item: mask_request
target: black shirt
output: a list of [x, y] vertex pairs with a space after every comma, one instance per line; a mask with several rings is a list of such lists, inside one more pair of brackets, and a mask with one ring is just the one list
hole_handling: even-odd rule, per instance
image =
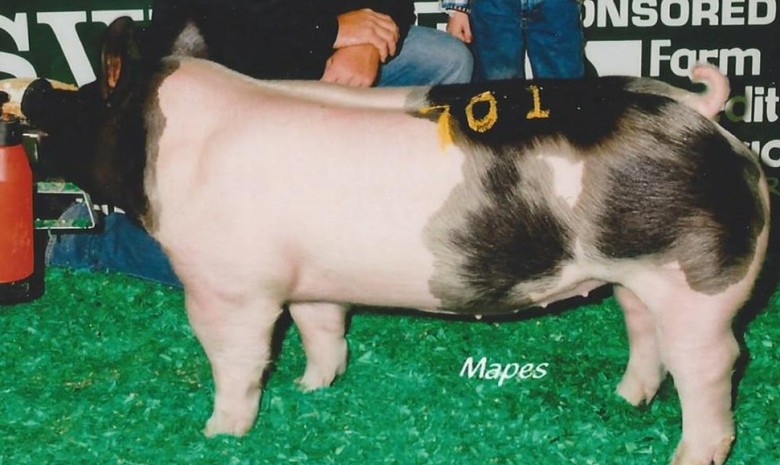
[[276, 79], [319, 79], [323, 74], [326, 61], [333, 53], [333, 47], [338, 31], [337, 15], [350, 11], [366, 8], [391, 16], [401, 31], [400, 46], [415, 18], [413, 0], [154, 0], [153, 5], [153, 20], [145, 45], [153, 60], [168, 54], [174, 41], [189, 21], [198, 27], [207, 44], [207, 57], [237, 71], [257, 78]]

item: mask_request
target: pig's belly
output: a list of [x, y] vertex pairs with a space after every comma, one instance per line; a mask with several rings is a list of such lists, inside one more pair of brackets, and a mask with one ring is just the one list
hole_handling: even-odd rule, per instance
[[[436, 273], [436, 267], [441, 265], [422, 239], [421, 226], [410, 220], [408, 228], [403, 230], [378, 227], [372, 232], [354, 227], [339, 231], [320, 228], [317, 233], [320, 238], [331, 237], [329, 242], [304, 241], [311, 248], [301, 247], [295, 255], [300, 258], [295, 275], [296, 285], [290, 295], [291, 301], [327, 301], [389, 307], [399, 307], [450, 313], [483, 314], [509, 313], [536, 306], [543, 306], [572, 297], [587, 296], [590, 291], [605, 284], [609, 279], [578, 256], [564, 266], [556, 276], [545, 275], [518, 280], [504, 297], [496, 299], [482, 297], [461, 282], [443, 283], [442, 273]], [[454, 286], [453, 292], [446, 292], [445, 304], [435, 290], [442, 291], [447, 286]], [[497, 288], [506, 283], [495, 283]]]
[[381, 210], [358, 210], [354, 205], [345, 209], [354, 220], [317, 221], [295, 228], [294, 238], [297, 262], [294, 287], [291, 293], [291, 300], [306, 301], [328, 301], [381, 306], [394, 306], [433, 310], [440, 306], [440, 302], [430, 291], [429, 282], [434, 274], [434, 257], [423, 241], [423, 230], [428, 218], [434, 212], [434, 205], [429, 205], [425, 208], [418, 204], [415, 208], [406, 208], [404, 213], [398, 212], [394, 214]]
[[426, 311], [463, 314], [495, 314], [516, 312], [531, 307], [544, 307], [552, 303], [574, 297], [586, 296], [594, 289], [604, 285], [605, 281], [584, 275], [576, 277], [564, 276], [552, 283], [549, 278], [537, 281], [517, 282], [517, 287], [525, 290], [521, 295], [509, 295], [504, 299], [496, 301], [483, 301], [473, 295], [461, 292], [460, 299], [449, 299], [446, 307], [431, 291], [433, 263], [422, 253], [417, 256], [408, 256], [401, 260], [383, 260], [370, 263], [357, 256], [343, 256], [339, 263], [329, 267], [311, 263], [305, 265], [298, 276], [298, 285], [291, 296], [291, 301], [327, 301], [387, 307], [411, 308]]
[[290, 301], [319, 301], [345, 303], [374, 306], [411, 308], [429, 311], [436, 311], [441, 303], [430, 292], [428, 284], [430, 275], [420, 268], [411, 263], [405, 266], [387, 266], [378, 268], [344, 266], [339, 269], [322, 269], [312, 266], [307, 266], [301, 277], [301, 282], [291, 296]]

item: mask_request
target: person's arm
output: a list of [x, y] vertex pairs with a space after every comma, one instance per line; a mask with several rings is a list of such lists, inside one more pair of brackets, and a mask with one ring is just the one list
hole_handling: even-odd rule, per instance
[[328, 60], [321, 81], [357, 87], [371, 87], [379, 77], [380, 59], [378, 51], [371, 45], [356, 45], [337, 49]]
[[473, 39], [470, 26], [469, 14], [462, 11], [454, 10], [449, 10], [448, 13], [449, 17], [446, 29], [448, 33], [466, 43], [471, 43]]
[[390, 16], [367, 9], [360, 9], [339, 14], [337, 18], [339, 27], [333, 53], [327, 61], [321, 80], [327, 82], [360, 87], [371, 87], [377, 79], [379, 74], [380, 65], [397, 53], [400, 34], [398, 27]]
[[440, 8], [448, 14], [449, 18], [446, 30], [450, 34], [466, 43], [470, 43], [473, 39], [470, 26], [469, 16], [471, 9], [471, 0], [440, 0]]
[[399, 32], [399, 48], [406, 36], [411, 25], [415, 23], [416, 19], [413, 0], [325, 0], [332, 4], [332, 8], [336, 8], [338, 13], [342, 13], [350, 11], [354, 11], [367, 8], [379, 13], [387, 15], [394, 21], [398, 28]]
[[394, 20], [388, 15], [376, 12], [370, 9], [360, 9], [337, 14], [338, 30], [333, 49], [340, 49], [360, 45], [373, 45], [377, 50], [383, 63], [397, 52], [400, 35], [400, 31]]
[[[365, 87], [373, 85], [378, 77], [381, 64], [399, 53], [409, 29], [415, 20], [413, 0], [323, 0], [323, 8], [329, 8], [338, 15], [339, 31], [333, 55], [328, 59], [322, 81]], [[368, 42], [372, 46], [365, 46], [365, 41], [356, 46], [338, 38], [349, 29], [351, 19], [356, 19], [373, 14], [372, 22], [364, 22], [355, 30], [373, 34], [376, 40]]]

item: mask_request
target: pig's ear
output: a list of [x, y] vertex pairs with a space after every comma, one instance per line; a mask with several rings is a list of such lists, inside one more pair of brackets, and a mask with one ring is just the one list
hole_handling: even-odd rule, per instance
[[100, 89], [103, 99], [107, 99], [122, 87], [123, 83], [129, 81], [133, 69], [140, 61], [140, 49], [137, 36], [137, 32], [133, 20], [128, 17], [120, 17], [110, 24], [104, 36], [101, 54], [101, 71], [99, 79]]

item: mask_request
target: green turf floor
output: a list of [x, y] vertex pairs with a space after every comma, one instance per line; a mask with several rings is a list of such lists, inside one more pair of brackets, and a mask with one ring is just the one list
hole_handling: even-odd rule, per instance
[[[247, 437], [206, 439], [200, 432], [210, 412], [213, 388], [208, 364], [186, 321], [181, 291], [121, 276], [50, 269], [45, 296], [31, 303], [0, 308], [0, 465], [97, 464], [391, 464], [665, 464], [679, 438], [679, 406], [672, 382], [666, 382], [652, 405], [636, 411], [613, 394], [628, 355], [621, 314], [611, 296], [570, 311], [500, 323], [451, 321], [422, 316], [393, 316], [360, 309], [353, 315], [348, 336], [352, 360], [346, 374], [328, 389], [302, 394], [293, 383], [306, 364], [295, 327], [288, 328], [262, 402], [259, 420]], [[750, 355], [739, 384], [736, 407], [738, 438], [729, 464], [780, 465], [780, 293], [769, 294], [744, 330], [744, 343]], [[487, 357], [488, 363], [545, 364], [546, 376], [504, 382], [459, 376], [466, 358]]]

